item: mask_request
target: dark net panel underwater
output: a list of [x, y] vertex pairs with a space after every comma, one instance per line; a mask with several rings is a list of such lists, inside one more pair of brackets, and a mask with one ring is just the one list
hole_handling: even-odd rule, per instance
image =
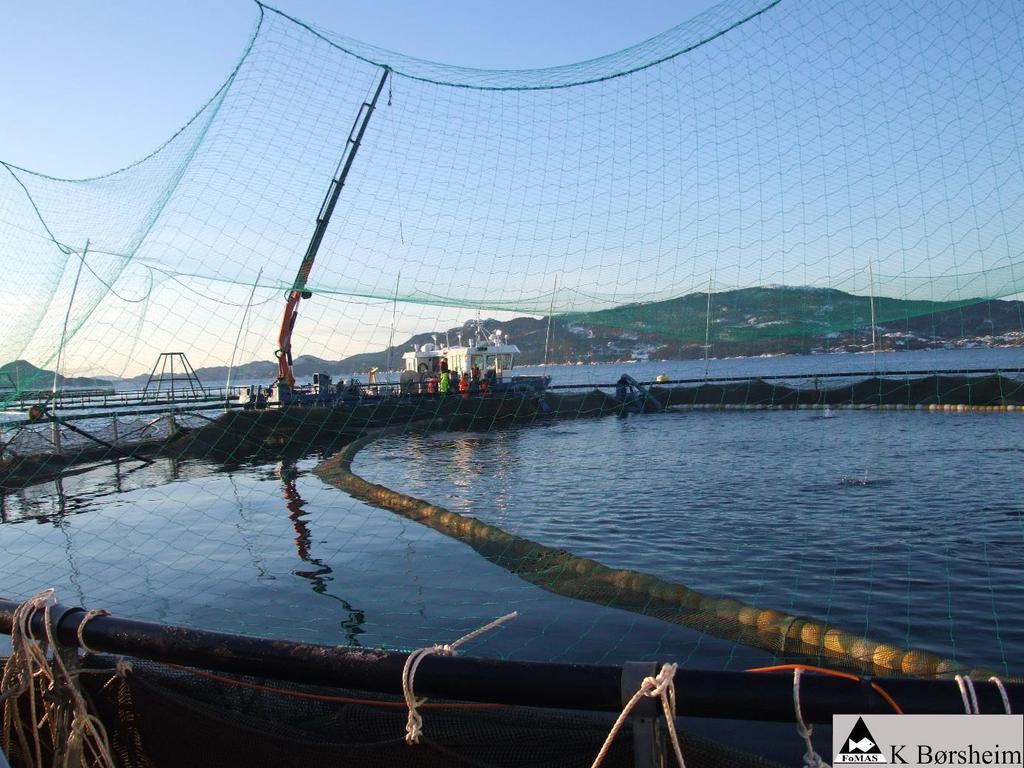
[[[283, 683], [260, 678], [214, 675], [134, 660], [126, 673], [99, 661], [82, 680], [98, 717], [104, 722], [117, 765], [126, 768], [163, 768], [197, 766], [416, 766], [476, 766], [480, 768], [591, 766], [607, 735], [615, 715], [440, 701], [425, 709], [426, 731], [418, 745], [408, 745], [403, 738], [407, 716], [402, 700], [359, 691]], [[688, 765], [710, 768], [729, 767], [772, 768], [781, 764], [704, 736], [683, 732], [681, 742]], [[635, 766], [631, 729], [628, 724], [608, 751], [602, 766]], [[16, 744], [9, 754], [13, 766], [20, 766], [25, 756]]]

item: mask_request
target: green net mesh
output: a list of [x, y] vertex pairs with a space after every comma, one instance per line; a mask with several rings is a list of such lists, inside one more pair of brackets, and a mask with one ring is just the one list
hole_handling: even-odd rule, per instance
[[[43, 177], [9, 164], [0, 185], [4, 251], [13, 301], [4, 317], [4, 359], [52, 363], [80, 254], [90, 244], [68, 329], [67, 368], [84, 374], [141, 374], [160, 351], [186, 347], [197, 367], [229, 364], [248, 294], [257, 289], [237, 353], [241, 360], [266, 358], [281, 306], [352, 121], [386, 65], [394, 71], [323, 244], [295, 340], [302, 353], [333, 360], [383, 346], [397, 323], [397, 337], [450, 328], [469, 309], [497, 313], [579, 315], [584, 321], [692, 342], [796, 336], [819, 346], [830, 333], [866, 328], [873, 321], [924, 336], [934, 316], [967, 313], [962, 335], [1021, 332], [1020, 307], [999, 302], [1019, 293], [1021, 180], [1017, 122], [1021, 60], [1012, 4], [853, 8], [728, 2], [641, 45], [592, 62], [531, 72], [489, 72], [445, 67], [369, 48], [263, 8], [252, 44], [220, 91], [176, 136], [146, 159], [105, 177], [72, 181]], [[766, 284], [804, 290], [765, 291]]]
[[[498, 518], [483, 524], [449, 498], [476, 487], [459, 477], [417, 491], [443, 526], [417, 526], [317, 480], [321, 460], [375, 428], [399, 425], [456, 432], [444, 446], [413, 442], [412, 460], [461, 471], [467, 451], [508, 425], [541, 428], [563, 417], [624, 415], [625, 400], [612, 391], [497, 398], [382, 398], [363, 387], [345, 407], [239, 411], [227, 383], [270, 384], [282, 309], [353, 124], [385, 74], [389, 74], [312, 269], [292, 338], [299, 378], [324, 370], [345, 378], [379, 367], [396, 374], [409, 346], [473, 335], [472, 315], [503, 326], [531, 364], [696, 358], [704, 364], [678, 370], [679, 387], [629, 386], [629, 410], [748, 408], [1018, 409], [1024, 402], [1021, 377], [1024, 181], [1020, 133], [1024, 71], [1019, 3], [771, 3], [728, 0], [690, 21], [625, 51], [579, 64], [534, 71], [477, 71], [417, 60], [340, 37], [260, 4], [253, 38], [222, 86], [177, 133], [148, 157], [103, 177], [75, 180], [46, 177], [7, 161], [0, 170], [0, 257], [5, 268], [0, 339], [4, 490], [0, 592], [20, 597], [35, 593], [44, 574], [81, 602], [144, 617], [259, 634], [403, 647], [429, 644], [516, 605], [535, 615], [482, 653], [564, 660], [668, 655], [728, 669], [797, 655], [833, 665], [912, 675], [974, 670], [1019, 673], [1022, 497], [1009, 477], [1021, 445], [1016, 424], [938, 434], [914, 421], [912, 436], [893, 435], [865, 419], [800, 459], [811, 473], [825, 451], [867, 459], [832, 478], [847, 494], [906, 479], [894, 445], [936, 457], [970, 432], [970, 456], [917, 465], [924, 474], [970, 476], [948, 493], [922, 487], [907, 510], [893, 494], [825, 500], [820, 510], [799, 506], [801, 476], [756, 525], [773, 526], [792, 505], [803, 511], [781, 524], [814, 549], [801, 574], [777, 589], [754, 568], [732, 583], [689, 591], [715, 564], [662, 574], [663, 560], [617, 568], [545, 540], [544, 532], [516, 535], [501, 488], [487, 499]], [[740, 480], [720, 488], [708, 514], [727, 513], [745, 488], [760, 486], [764, 455], [807, 443], [811, 428], [770, 415], [736, 426], [732, 444], [689, 446], [727, 464], [753, 440], [763, 456], [728, 467]], [[710, 368], [715, 358], [983, 345], [983, 363], [933, 357], [859, 359], [847, 371], [830, 354], [789, 368]], [[538, 505], [552, 515], [608, 464], [545, 486]], [[76, 386], [96, 389], [64, 423], [25, 422], [27, 407], [47, 398], [69, 411]], [[930, 523], [946, 537], [929, 550], [912, 518], [946, 496], [963, 515]], [[180, 353], [177, 391], [146, 379], [166, 353]], [[573, 374], [563, 368], [554, 385], [614, 384], [620, 370]], [[589, 504], [612, 512], [639, 490], [622, 484]], [[853, 580], [865, 602], [833, 616], [845, 578]], [[833, 550], [856, 539], [864, 548], [854, 577]], [[810, 524], [824, 509], [856, 519], [859, 530]], [[641, 472], [677, 419], [629, 458]], [[495, 531], [481, 564], [460, 545]], [[728, 422], [700, 413], [693, 428], [712, 436]], [[695, 524], [660, 531], [666, 538], [705, 535]], [[762, 612], [772, 640], [751, 644]], [[492, 547], [516, 539], [535, 557]], [[476, 475], [501, 477], [498, 459]], [[674, 587], [697, 602], [672, 604]], [[190, 399], [197, 373], [204, 397]], [[971, 491], [984, 473], [994, 485]], [[585, 454], [592, 430], [574, 448]]]

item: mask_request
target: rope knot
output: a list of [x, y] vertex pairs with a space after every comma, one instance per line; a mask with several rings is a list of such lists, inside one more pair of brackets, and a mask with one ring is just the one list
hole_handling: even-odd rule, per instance
[[423, 720], [417, 709], [427, 701], [426, 697], [417, 700], [413, 690], [413, 683], [416, 672], [420, 664], [427, 656], [434, 655], [449, 657], [456, 655], [457, 649], [464, 644], [512, 619], [517, 617], [517, 612], [512, 612], [493, 621], [465, 635], [452, 643], [442, 643], [415, 650], [407, 657], [402, 674], [402, 684], [405, 701], [409, 710], [406, 727], [405, 742], [410, 745], [418, 744], [422, 733]]
[[110, 615], [109, 611], [102, 609], [96, 609], [87, 611], [77, 628], [76, 633], [79, 647], [87, 653], [97, 654], [99, 652], [88, 646], [84, 638], [84, 631], [89, 621], [95, 618], [102, 617]]
[[656, 676], [645, 677], [637, 691], [628, 702], [612, 727], [591, 768], [598, 768], [604, 760], [611, 745], [626, 719], [642, 697], [660, 698], [666, 724], [678, 766], [684, 768], [685, 766], [678, 735], [675, 729], [676, 701], [674, 679], [678, 665], [673, 663], [665, 663]]
[[642, 682], [640, 690], [644, 696], [651, 697], [659, 697], [671, 688], [674, 688], [674, 676], [677, 670], [677, 664], [673, 664], [666, 663], [655, 677], [647, 676]]

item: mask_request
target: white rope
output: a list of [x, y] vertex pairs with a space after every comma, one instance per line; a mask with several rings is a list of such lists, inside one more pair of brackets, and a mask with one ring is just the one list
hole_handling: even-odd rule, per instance
[[999, 690], [1004, 706], [1005, 714], [1012, 714], [1011, 706], [1009, 700], [1008, 695], [1003, 683], [1000, 678], [996, 676], [991, 676], [989, 681], [994, 683]]
[[800, 700], [800, 681], [803, 670], [797, 667], [794, 671], [793, 692], [793, 698], [797, 729], [805, 744], [806, 751], [804, 757], [804, 765], [808, 768], [830, 768], [814, 750], [811, 738], [814, 727], [806, 725], [802, 716]]
[[964, 708], [966, 714], [972, 714], [966, 690], [962, 676], [956, 675], [954, 679], [959, 689], [961, 695]]
[[100, 653], [89, 647], [86, 643], [84, 637], [84, 630], [88, 622], [95, 618], [110, 615], [108, 610], [103, 609], [94, 609], [87, 612], [79, 624], [76, 633], [79, 647], [87, 653]]
[[[106, 732], [100, 720], [89, 713], [87, 703], [78, 686], [77, 656], [66, 660], [62, 656], [51, 611], [56, 602], [54, 591], [49, 589], [22, 603], [14, 612], [11, 639], [11, 654], [3, 670], [0, 693], [4, 722], [12, 726], [0, 734], [0, 747], [8, 751], [15, 739], [29, 768], [43, 768], [45, 751], [50, 751], [64, 766], [86, 764], [111, 768], [114, 764]], [[39, 610], [43, 611], [45, 638], [36, 639], [31, 632], [31, 619]], [[44, 750], [44, 736], [48, 742]]]
[[627, 703], [612, 727], [600, 751], [592, 764], [591, 768], [598, 768], [604, 759], [621, 727], [632, 710], [643, 697], [660, 697], [667, 727], [679, 768], [686, 768], [675, 726], [676, 701], [674, 685], [674, 677], [678, 665], [665, 663], [656, 677], [644, 677], [639, 689]]
[[968, 690], [973, 709], [974, 714], [980, 714], [980, 709], [975, 687], [973, 681], [969, 676], [965, 676], [964, 680]]
[[414, 694], [413, 685], [415, 674], [421, 662], [430, 655], [453, 656], [458, 648], [485, 633], [517, 617], [517, 612], [512, 612], [493, 621], [469, 633], [450, 644], [439, 644], [413, 651], [408, 657], [403, 668], [402, 677], [403, 694], [409, 711], [407, 719], [405, 741], [411, 745], [418, 744], [422, 731], [422, 718], [417, 709], [426, 702], [427, 698], [417, 699]]
[[959, 688], [966, 714], [980, 714], [977, 698], [973, 682], [969, 676], [957, 675], [954, 678]]

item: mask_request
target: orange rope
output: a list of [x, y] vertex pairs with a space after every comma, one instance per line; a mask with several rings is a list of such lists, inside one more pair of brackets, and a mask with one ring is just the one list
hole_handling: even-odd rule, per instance
[[[203, 677], [221, 683], [296, 698], [336, 703], [406, 709], [405, 701], [395, 701], [377, 700], [309, 693], [260, 685], [222, 676], [204, 671], [172, 664], [166, 665], [183, 672]], [[463, 710], [484, 710], [506, 708], [510, 705], [491, 703], [439, 703], [432, 702], [421, 705], [421, 708]]]
[[[799, 664], [785, 664], [780, 665], [747, 669], [746, 672], [759, 673], [766, 673], [780, 671], [790, 671], [798, 669], [811, 672], [815, 672], [860, 683], [864, 680], [856, 675], [811, 665]], [[896, 714], [906, 714], [890, 694], [881, 687], [877, 682], [871, 681], [870, 685], [890, 706]]]
[[[200, 670], [172, 664], [166, 665], [185, 673], [199, 676], [221, 683], [300, 699], [388, 708], [406, 708], [405, 702], [368, 699], [320, 694], [276, 688], [243, 681]], [[852, 674], [811, 665], [797, 664], [780, 665], [747, 669], [746, 672], [757, 673], [767, 673], [799, 669], [810, 672], [814, 672], [860, 683], [864, 679]], [[511, 705], [491, 703], [447, 703], [427, 702], [421, 708], [461, 710], [486, 710], [507, 708]], [[906, 714], [889, 693], [877, 683], [873, 681], [869, 684], [890, 706], [896, 714]]]

